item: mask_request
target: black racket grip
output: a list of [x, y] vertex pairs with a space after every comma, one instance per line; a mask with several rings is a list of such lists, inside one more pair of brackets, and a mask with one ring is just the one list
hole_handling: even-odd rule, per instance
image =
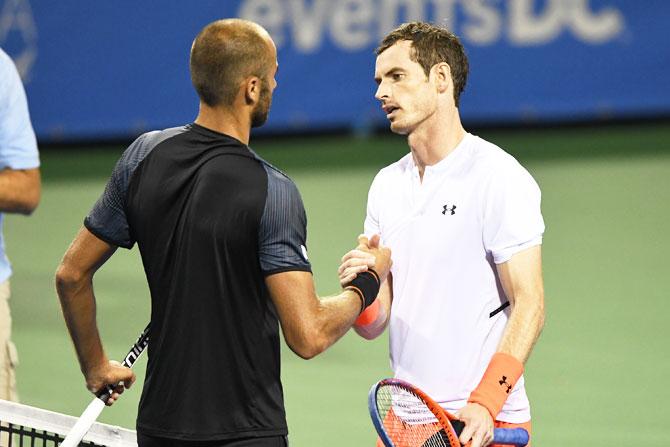
[[114, 389], [115, 388], [110, 385], [108, 385], [96, 393], [96, 397], [106, 403], [109, 398], [110, 398], [112, 394]]
[[[120, 364], [131, 369], [138, 358], [148, 345], [149, 337], [150, 324], [148, 324], [135, 343]], [[116, 385], [108, 385], [104, 387], [96, 393], [96, 396], [104, 402], [108, 400], [112, 394]]]
[[453, 419], [455, 420], [450, 420], [450, 422], [457, 436], [461, 437], [460, 436], [465, 426], [465, 423], [459, 420]]

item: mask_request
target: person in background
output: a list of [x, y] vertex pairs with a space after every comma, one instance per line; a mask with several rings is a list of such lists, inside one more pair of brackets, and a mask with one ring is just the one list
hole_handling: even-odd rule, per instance
[[5, 244], [2, 232], [3, 217], [5, 213], [31, 214], [39, 204], [41, 190], [40, 163], [36, 139], [31, 123], [26, 96], [19, 74], [13, 60], [0, 48], [0, 399], [18, 401], [15, 370], [18, 360], [16, 349], [11, 340], [11, 316], [9, 307], [11, 266], [5, 251]]

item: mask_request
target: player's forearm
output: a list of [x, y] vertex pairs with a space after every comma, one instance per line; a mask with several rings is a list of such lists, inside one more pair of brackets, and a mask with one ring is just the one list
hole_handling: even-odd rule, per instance
[[[390, 276], [387, 269], [384, 272], [384, 276], [388, 276], [388, 280], [382, 278], [380, 284], [380, 278], [375, 270], [371, 270], [357, 273], [356, 277], [351, 282], [341, 281], [345, 291], [355, 291], [360, 301], [361, 307], [364, 310], [357, 317], [354, 322], [354, 329], [358, 334], [367, 339], [371, 339], [375, 338], [383, 332], [387, 323], [390, 305]], [[346, 321], [347, 325], [342, 328], [346, 332], [350, 321]], [[343, 300], [340, 298], [333, 301], [335, 303], [339, 303]], [[389, 262], [386, 267], [390, 266]]]
[[511, 355], [523, 363], [528, 359], [533, 347], [538, 339], [543, 328], [545, 315], [544, 310], [544, 301], [542, 291], [538, 290], [531, 294], [527, 292], [514, 297], [511, 315], [497, 351]]
[[36, 208], [40, 200], [41, 182], [39, 169], [18, 170], [6, 169], [0, 171], [0, 211], [3, 212], [29, 214]]
[[513, 255], [511, 259], [497, 266], [500, 281], [507, 297], [511, 304], [511, 310], [510, 317], [498, 347], [498, 352], [511, 355], [519, 361], [525, 363], [529, 356], [531, 351], [541, 332], [544, 322], [544, 290], [542, 277], [541, 246], [537, 245], [526, 249]]
[[[478, 385], [471, 393], [468, 399], [469, 403], [484, 407], [489, 413], [491, 420], [495, 420], [508, 398], [510, 393], [523, 373], [525, 363], [542, 329], [544, 318], [543, 298], [541, 292], [541, 288], [534, 293], [528, 293], [532, 288], [522, 290], [517, 288], [515, 294], [506, 293], [512, 304], [511, 314], [497, 352], [492, 357]], [[475, 411], [472, 405], [468, 405]]]
[[319, 299], [316, 293], [311, 273], [300, 271], [289, 271], [266, 276], [266, 284], [277, 310], [286, 343], [300, 357], [307, 359], [314, 357], [326, 349], [344, 334], [353, 323], [361, 308], [361, 301], [357, 293], [353, 291], [344, 291], [336, 297]]
[[293, 345], [300, 348], [294, 351], [300, 356], [307, 359], [314, 357], [327, 349], [344, 335], [351, 327], [359, 313], [361, 307], [359, 295], [351, 291], [343, 291], [340, 295], [320, 298], [310, 317], [304, 320], [305, 325], [299, 333], [303, 334]]
[[390, 273], [386, 280], [382, 282], [379, 292], [376, 299], [357, 319], [354, 325], [354, 329], [358, 335], [368, 340], [376, 338], [383, 333], [389, 321], [392, 297], [392, 277]]
[[101, 343], [96, 321], [96, 307], [91, 278], [87, 275], [82, 276], [70, 274], [62, 265], [56, 275], [56, 287], [62, 310], [70, 336], [73, 342], [82, 372], [86, 377], [92, 369], [102, 364], [106, 364], [107, 360]]
[[357, 334], [362, 337], [368, 340], [374, 339], [381, 335], [384, 331], [387, 325], [388, 321], [388, 316], [383, 308], [380, 308], [379, 312], [372, 321], [366, 324], [354, 324], [354, 329]]

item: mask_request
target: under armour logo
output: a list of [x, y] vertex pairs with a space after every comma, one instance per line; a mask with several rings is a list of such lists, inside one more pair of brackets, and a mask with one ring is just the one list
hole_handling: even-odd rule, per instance
[[455, 214], [456, 205], [452, 205], [446, 204], [444, 206], [443, 204], [443, 209], [442, 214], [445, 215], [446, 215], [447, 212], [450, 212], [451, 216]]
[[507, 387], [506, 393], [509, 394], [510, 390], [512, 389], [512, 385], [507, 382], [506, 379], [507, 379], [506, 376], [502, 376], [502, 380], [499, 381], [499, 383], [502, 387], [503, 385]]

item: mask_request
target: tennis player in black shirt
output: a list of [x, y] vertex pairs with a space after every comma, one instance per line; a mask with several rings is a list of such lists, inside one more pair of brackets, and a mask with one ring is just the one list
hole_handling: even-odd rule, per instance
[[[56, 276], [57, 291], [88, 389], [96, 392], [108, 384], [119, 384], [107, 404], [112, 404], [135, 379], [131, 370], [108, 361], [97, 330], [92, 280], [95, 273], [119, 247], [130, 248], [137, 242], [151, 293], [151, 322], [147, 372], [137, 417], [138, 445], [286, 446], [287, 429], [280, 376], [279, 321], [289, 348], [305, 359], [324, 351], [347, 331], [361, 311], [376, 296], [375, 281], [362, 280], [332, 298], [317, 298], [306, 250], [306, 215], [295, 183], [248, 148], [251, 127], [261, 126], [268, 117], [278, 67], [275, 44], [263, 27], [248, 21], [232, 19], [213, 22], [202, 30], [193, 43], [190, 60], [191, 79], [200, 98], [200, 110], [194, 124], [143, 134], [123, 152], [101, 197], [96, 202], [63, 259]], [[391, 252], [372, 241], [374, 257], [370, 266], [377, 272], [376, 285], [387, 276]]]

